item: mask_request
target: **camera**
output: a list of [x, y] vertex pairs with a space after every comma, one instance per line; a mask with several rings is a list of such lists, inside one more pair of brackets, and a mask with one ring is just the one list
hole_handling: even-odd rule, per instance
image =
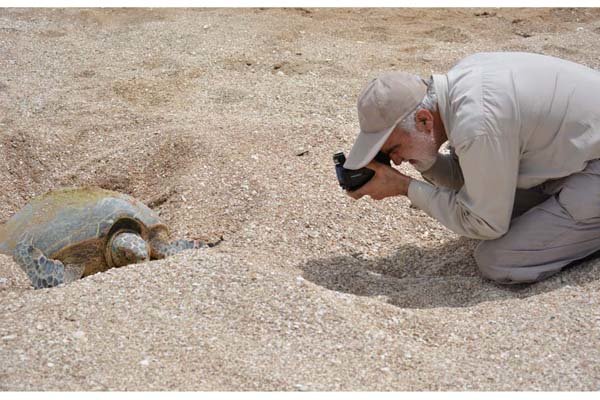
[[[356, 190], [365, 184], [374, 176], [375, 172], [369, 168], [365, 167], [355, 170], [347, 169], [343, 167], [346, 160], [346, 158], [343, 152], [339, 152], [334, 154], [333, 158], [335, 166], [338, 181], [342, 189], [350, 191]], [[378, 152], [374, 159], [376, 161], [380, 163], [390, 165], [390, 158], [384, 153]]]

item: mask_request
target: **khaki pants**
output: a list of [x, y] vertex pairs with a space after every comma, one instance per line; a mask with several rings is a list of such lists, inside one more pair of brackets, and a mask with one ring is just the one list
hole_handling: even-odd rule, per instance
[[475, 250], [475, 258], [480, 270], [484, 276], [500, 283], [519, 283], [539, 281], [556, 273], [571, 262], [585, 257], [600, 250], [600, 159], [589, 162], [585, 170], [561, 179], [547, 182], [530, 190], [517, 190], [513, 215], [509, 231], [502, 237], [494, 240], [482, 241]]

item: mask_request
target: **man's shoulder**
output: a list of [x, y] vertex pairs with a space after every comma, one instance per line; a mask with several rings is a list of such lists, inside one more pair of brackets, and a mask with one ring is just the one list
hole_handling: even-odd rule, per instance
[[451, 71], [455, 69], [477, 67], [484, 68], [499, 68], [508, 67], [515, 64], [524, 63], [533, 63], [537, 62], [542, 63], [547, 62], [550, 60], [562, 61], [562, 60], [549, 56], [535, 53], [521, 52], [479, 52], [467, 56], [458, 61], [450, 70]]
[[458, 146], [480, 136], [501, 135], [505, 132], [513, 130], [514, 125], [517, 121], [516, 109], [517, 95], [514, 90], [514, 71], [508, 60], [512, 59], [516, 63], [526, 62], [526, 58], [533, 55], [528, 53], [497, 53], [477, 53], [465, 58], [449, 71], [447, 75], [447, 105], [445, 109], [448, 114], [445, 119], [449, 122], [448, 133], [452, 143]]

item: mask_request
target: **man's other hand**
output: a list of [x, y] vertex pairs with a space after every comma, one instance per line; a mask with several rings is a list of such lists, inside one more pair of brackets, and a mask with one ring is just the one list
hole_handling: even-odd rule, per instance
[[375, 200], [380, 200], [390, 196], [407, 195], [408, 188], [411, 178], [401, 173], [391, 166], [372, 161], [366, 167], [375, 171], [375, 175], [365, 184], [355, 191], [345, 191], [349, 196], [357, 200], [366, 195]]

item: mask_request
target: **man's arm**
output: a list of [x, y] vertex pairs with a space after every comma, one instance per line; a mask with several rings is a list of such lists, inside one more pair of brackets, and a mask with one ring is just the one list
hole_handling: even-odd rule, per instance
[[436, 187], [428, 183], [410, 178], [391, 167], [374, 162], [367, 166], [376, 171], [375, 176], [358, 190], [347, 193], [356, 200], [366, 195], [376, 200], [399, 195], [407, 195], [413, 204], [457, 234], [483, 240], [498, 238], [507, 232], [510, 222], [518, 173], [519, 147], [510, 141], [510, 137], [495, 135], [480, 135], [462, 144], [458, 153], [460, 165], [464, 178], [464, 184], [459, 191], [446, 187]]
[[461, 235], [478, 239], [496, 239], [508, 231], [514, 200], [514, 196], [518, 174], [519, 156], [518, 144], [511, 142], [515, 136], [505, 135], [480, 135], [461, 144], [456, 148], [464, 178], [464, 184], [458, 192], [449, 188], [435, 187], [425, 182], [412, 180], [408, 190], [408, 196], [411, 202], [454, 232]]

